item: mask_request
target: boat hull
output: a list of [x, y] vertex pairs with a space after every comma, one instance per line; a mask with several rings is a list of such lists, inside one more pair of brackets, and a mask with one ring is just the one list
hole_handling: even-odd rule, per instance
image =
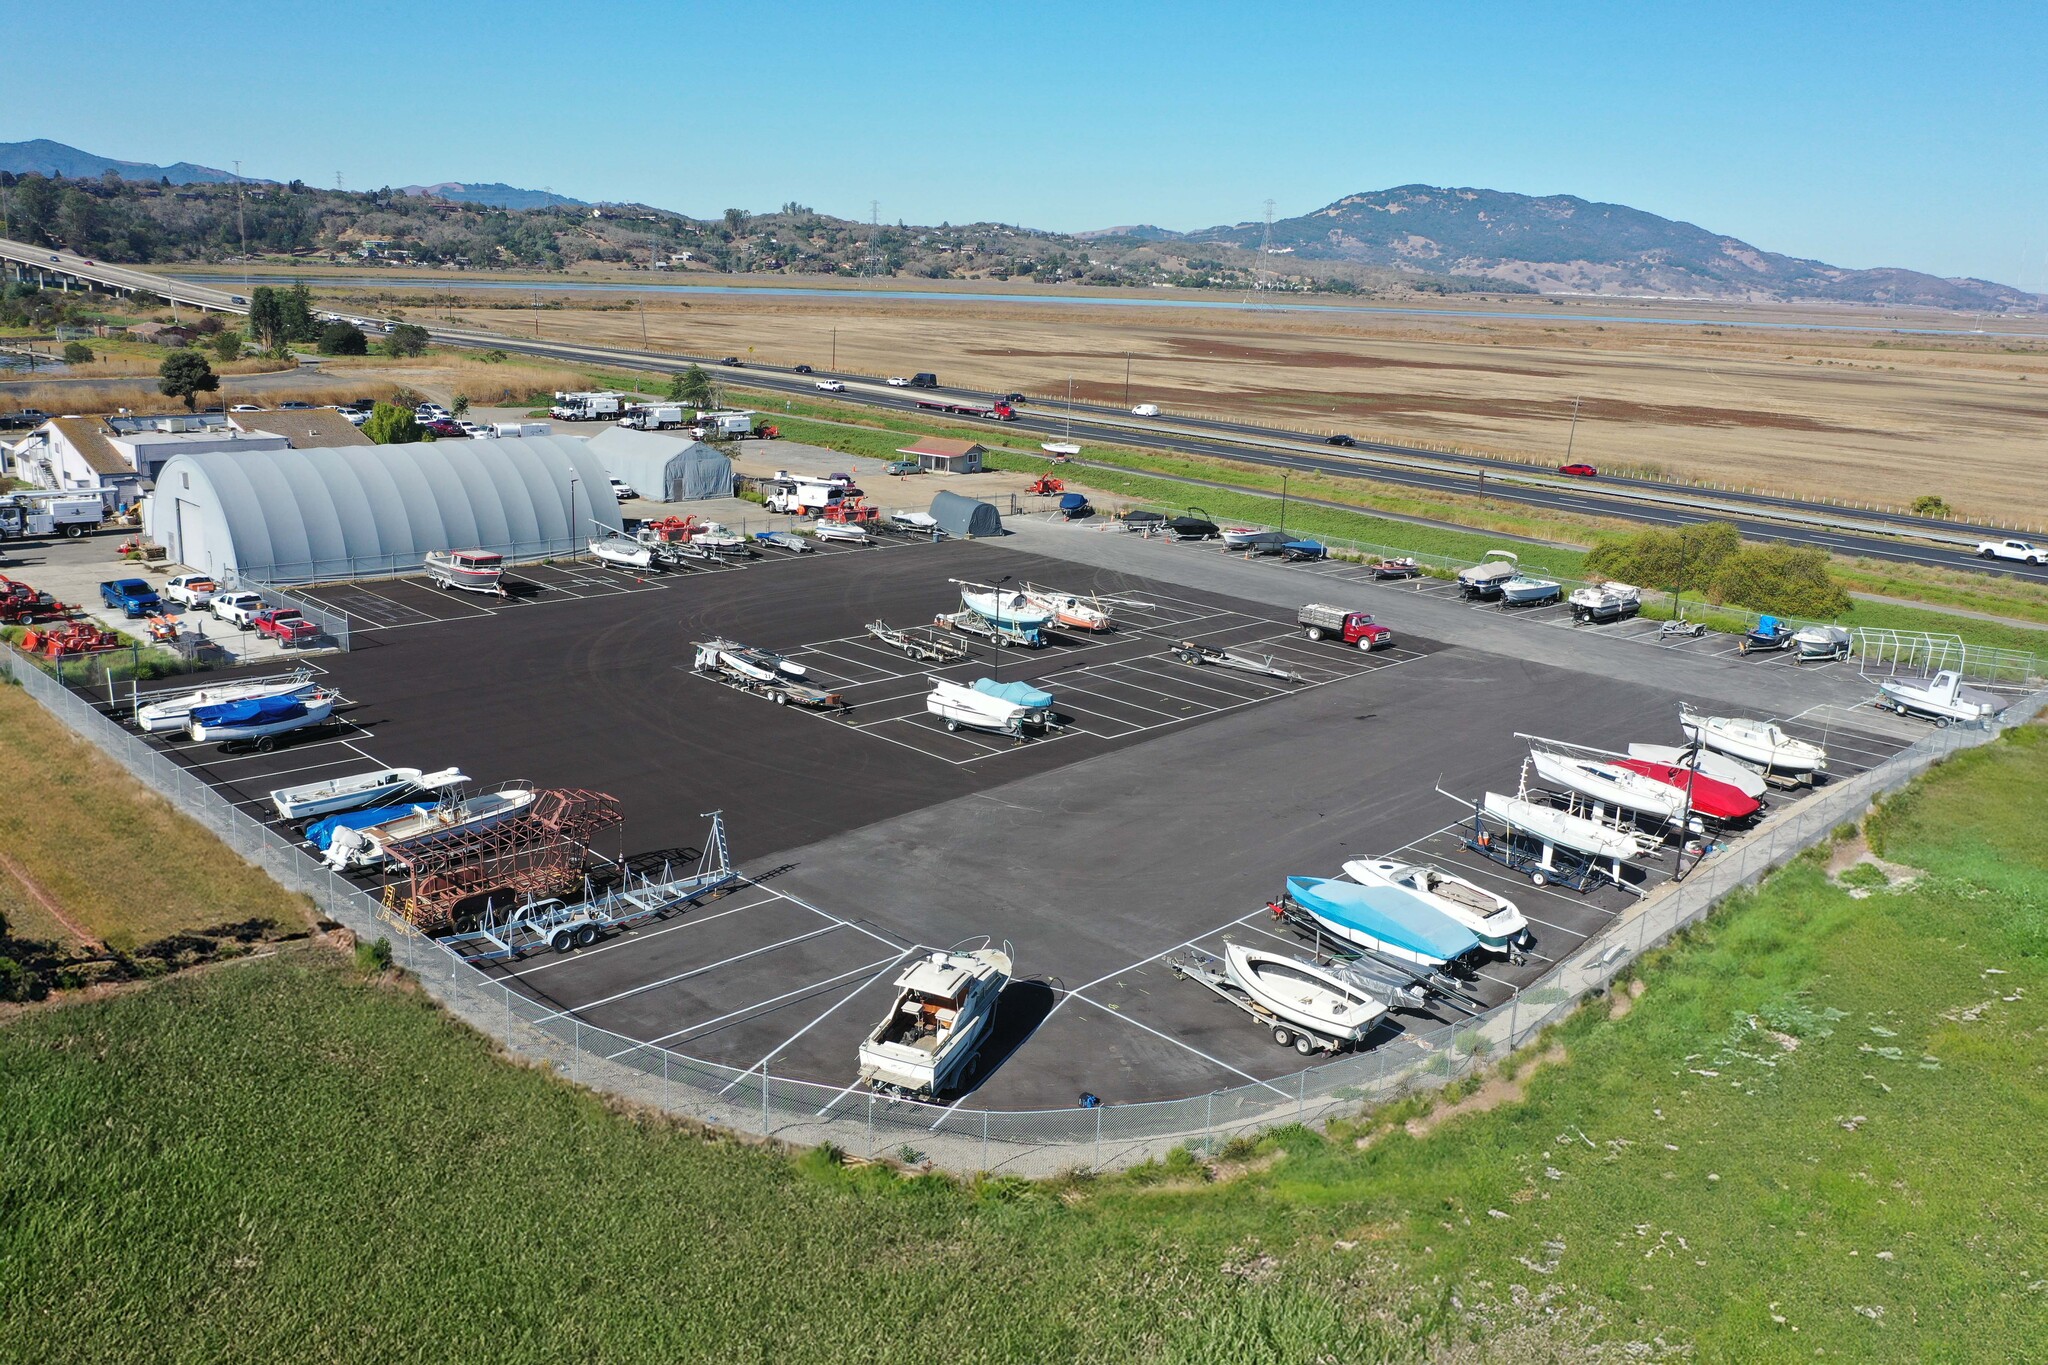
[[304, 820], [374, 805], [417, 788], [424, 774], [417, 768], [400, 768], [331, 781], [274, 790], [269, 796], [281, 820]]
[[1727, 718], [1698, 717], [1687, 714], [1681, 716], [1681, 728], [1688, 739], [1763, 769], [1794, 775], [1825, 770], [1826, 752], [1818, 746], [1786, 737], [1776, 737], [1757, 727], [1739, 724]]
[[411, 813], [384, 824], [358, 829], [345, 827], [335, 831], [324, 860], [338, 869], [370, 867], [384, 860], [390, 848], [430, 836], [458, 831], [480, 831], [508, 821], [531, 806], [537, 795], [532, 789], [514, 788], [470, 799], [455, 806], [416, 806]]
[[1608, 860], [1617, 865], [1644, 856], [1643, 843], [1635, 836], [1609, 826], [1519, 798], [1488, 792], [1482, 801], [1485, 813], [1514, 829], [1539, 840], [1591, 858]]
[[211, 722], [198, 718], [192, 719], [187, 732], [196, 743], [229, 743], [266, 738], [323, 723], [331, 714], [336, 699], [325, 694], [308, 697], [294, 713], [273, 719], [250, 723], [234, 722]]
[[1005, 595], [992, 591], [962, 590], [961, 597], [962, 606], [999, 626], [1027, 632], [1040, 630], [1052, 623], [1054, 613], [1034, 604], [1022, 591]]
[[1512, 902], [1440, 869], [1383, 859], [1347, 861], [1343, 866], [1344, 874], [1363, 885], [1388, 885], [1412, 895], [1472, 932], [1482, 946], [1496, 952], [1506, 953], [1529, 938], [1526, 919]]
[[1225, 948], [1225, 971], [1230, 981], [1275, 1018], [1313, 1034], [1347, 1044], [1361, 1043], [1387, 1013], [1387, 1006], [1359, 988], [1334, 979], [1315, 964], [1229, 942]]
[[228, 685], [205, 689], [142, 707], [137, 714], [137, 725], [146, 733], [172, 732], [189, 728], [192, 712], [196, 707], [232, 701], [301, 694], [310, 695], [318, 690], [318, 685], [309, 679], [261, 684]]
[[1684, 806], [1683, 793], [1623, 766], [1584, 760], [1540, 750], [1531, 752], [1533, 770], [1546, 784], [1571, 790], [1596, 802], [1666, 821], [1677, 820]]
[[1754, 815], [1760, 809], [1761, 801], [1732, 784], [1700, 771], [1695, 772], [1682, 765], [1631, 757], [1615, 761], [1615, 766], [1627, 769], [1671, 788], [1683, 799], [1689, 789], [1691, 809], [1695, 814], [1721, 822], [1739, 821]]
[[1702, 774], [1733, 787], [1745, 796], [1760, 801], [1768, 793], [1768, 785], [1755, 769], [1728, 756], [1713, 751], [1677, 746], [1666, 746], [1632, 743], [1628, 747], [1628, 756], [1655, 764], [1681, 767], [1693, 764]]

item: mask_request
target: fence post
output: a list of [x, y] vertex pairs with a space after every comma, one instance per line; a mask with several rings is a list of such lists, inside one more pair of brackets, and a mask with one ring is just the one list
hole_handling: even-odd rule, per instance
[[770, 1075], [768, 1067], [764, 1063], [763, 1068], [762, 1091], [762, 1134], [765, 1138], [771, 1131], [770, 1119]]
[[1094, 1148], [1094, 1159], [1091, 1167], [1091, 1171], [1100, 1171], [1102, 1163], [1102, 1145], [1104, 1106], [1096, 1106], [1097, 1120]]
[[981, 1157], [980, 1170], [984, 1172], [988, 1171], [988, 1154], [991, 1116], [990, 1111], [983, 1108], [983, 1115], [982, 1153]]
[[873, 1126], [874, 1111], [876, 1099], [874, 1092], [870, 1091], [868, 1098], [866, 1125], [866, 1155], [871, 1160], [875, 1153], [875, 1144]]
[[1305, 1122], [1305, 1108], [1306, 1086], [1308, 1071], [1305, 1067], [1299, 1074], [1300, 1086], [1298, 1100], [1297, 1123]]
[[571, 1059], [571, 1078], [574, 1082], [579, 1079], [580, 1071], [580, 1059], [582, 1052], [582, 1021], [578, 1017], [575, 1021], [574, 1048]]
[[662, 1047], [662, 1077], [663, 1081], [662, 1100], [662, 1107], [666, 1110], [672, 1109], [672, 1104], [669, 1069], [670, 1055], [668, 1049]]
[[1213, 1117], [1214, 1093], [1213, 1089], [1206, 1097], [1205, 1118], [1205, 1127], [1203, 1145], [1205, 1156], [1213, 1151]]

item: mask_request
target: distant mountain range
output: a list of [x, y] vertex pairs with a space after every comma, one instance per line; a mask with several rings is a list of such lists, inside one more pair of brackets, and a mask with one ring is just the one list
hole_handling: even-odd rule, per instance
[[[1767, 251], [1738, 239], [1623, 205], [1593, 202], [1567, 195], [1538, 197], [1483, 189], [1409, 185], [1348, 196], [1318, 210], [1271, 224], [1270, 248], [1296, 262], [1345, 262], [1433, 275], [1458, 275], [1500, 280], [1549, 293], [1679, 296], [1751, 301], [1818, 301], [1973, 310], [2040, 311], [2048, 299], [1982, 279], [1940, 277], [1898, 268], [1853, 270]], [[1150, 226], [1077, 234], [1088, 239], [1220, 244], [1259, 252], [1267, 243], [1267, 225], [1257, 221], [1178, 234]]]
[[402, 193], [418, 196], [432, 196], [453, 201], [516, 210], [562, 206], [587, 207], [587, 202], [546, 191], [524, 189], [496, 182], [467, 184], [456, 182], [445, 182], [436, 185], [403, 187]]

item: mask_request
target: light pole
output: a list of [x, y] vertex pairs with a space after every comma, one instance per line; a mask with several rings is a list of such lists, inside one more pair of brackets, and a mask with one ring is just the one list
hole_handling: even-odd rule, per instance
[[1280, 507], [1280, 515], [1279, 530], [1284, 534], [1289, 481], [1291, 477], [1291, 469], [1283, 469], [1283, 486]]
[[836, 326], [831, 331], [831, 356], [830, 367], [836, 374]]
[[574, 527], [576, 510], [576, 496], [579, 479], [578, 475], [572, 472], [569, 483], [569, 524], [568, 529], [570, 541], [570, 547], [572, 551], [577, 534]]
[[1571, 423], [1568, 433], [1568, 443], [1566, 457], [1566, 464], [1571, 463], [1572, 450], [1575, 437], [1575, 429], [1582, 399], [1575, 396]]
[[[998, 632], [1003, 629], [1003, 609], [1002, 590], [1004, 585], [1011, 581], [1012, 575], [1004, 575], [994, 581], [992, 587], [996, 611], [995, 624]], [[992, 647], [992, 672], [991, 681], [999, 684], [999, 676], [1002, 639], [999, 633]]]
[[1124, 406], [1128, 409], [1130, 402], [1131, 364], [1131, 353], [1126, 351], [1126, 375], [1124, 385]]

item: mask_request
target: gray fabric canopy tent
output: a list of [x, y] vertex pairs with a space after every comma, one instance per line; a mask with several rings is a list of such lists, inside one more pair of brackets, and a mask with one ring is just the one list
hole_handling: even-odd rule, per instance
[[728, 497], [733, 493], [733, 471], [730, 459], [703, 442], [684, 436], [639, 431], [615, 425], [590, 440], [590, 448], [602, 460], [609, 475], [629, 485], [644, 498], [666, 502]]
[[1001, 535], [1003, 527], [997, 509], [991, 504], [948, 491], [940, 491], [934, 497], [929, 510], [931, 515], [946, 534], [954, 537]]

